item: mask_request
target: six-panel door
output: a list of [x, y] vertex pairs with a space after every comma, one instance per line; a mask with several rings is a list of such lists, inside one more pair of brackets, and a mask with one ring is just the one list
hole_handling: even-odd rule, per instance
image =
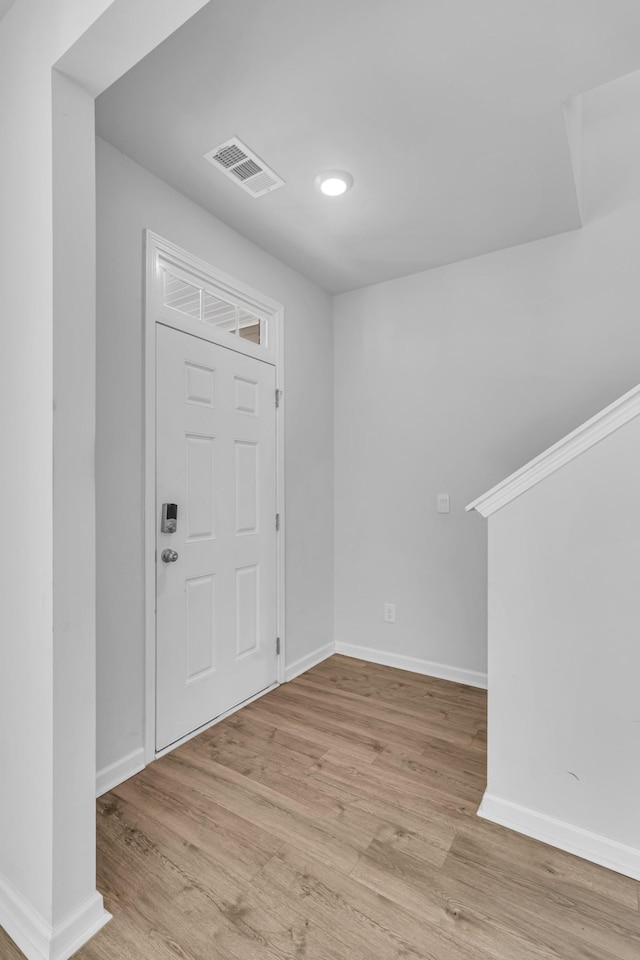
[[[274, 683], [277, 677], [276, 634], [276, 498], [275, 369], [271, 365], [160, 324], [157, 328], [157, 656], [157, 750], [163, 749]], [[163, 502], [178, 503], [176, 534], [160, 532]], [[179, 553], [176, 562], [163, 562], [161, 555], [165, 548]]]

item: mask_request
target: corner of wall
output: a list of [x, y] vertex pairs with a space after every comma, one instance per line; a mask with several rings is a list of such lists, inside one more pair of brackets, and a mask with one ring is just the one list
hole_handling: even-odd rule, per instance
[[61, 923], [54, 927], [47, 923], [4, 877], [0, 876], [0, 925], [29, 960], [68, 960], [110, 920], [111, 916], [104, 908], [102, 896], [96, 891], [83, 904]]
[[336, 646], [334, 642], [330, 642], [295, 661], [286, 667], [285, 676], [285, 682], [289, 682], [331, 656], [336, 652]]

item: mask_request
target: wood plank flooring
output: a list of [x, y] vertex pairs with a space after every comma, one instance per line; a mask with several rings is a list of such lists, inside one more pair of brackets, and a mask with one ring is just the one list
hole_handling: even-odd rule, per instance
[[[157, 762], [98, 801], [98, 885], [115, 919], [75, 956], [80, 960], [411, 960], [637, 960], [640, 956], [640, 911], [638, 883], [475, 817], [485, 784], [486, 693], [475, 689], [336, 656], [289, 684], [284, 685]], [[22, 956], [0, 930], [0, 959], [15, 960]]]

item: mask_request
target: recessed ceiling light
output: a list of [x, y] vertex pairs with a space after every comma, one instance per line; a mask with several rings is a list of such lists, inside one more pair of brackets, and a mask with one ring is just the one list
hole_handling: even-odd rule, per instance
[[353, 182], [353, 177], [347, 172], [339, 170], [330, 170], [318, 175], [315, 179], [315, 183], [317, 187], [324, 195], [332, 197], [339, 196], [351, 189]]

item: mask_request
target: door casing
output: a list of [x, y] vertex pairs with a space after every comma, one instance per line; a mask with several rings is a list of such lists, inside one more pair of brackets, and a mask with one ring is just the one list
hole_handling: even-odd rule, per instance
[[[159, 319], [164, 324], [272, 364], [275, 369], [276, 390], [280, 392], [276, 420], [276, 500], [280, 522], [277, 540], [277, 634], [280, 639], [280, 651], [278, 661], [278, 684], [285, 681], [286, 643], [285, 604], [285, 532], [286, 526], [284, 488], [284, 413], [283, 306], [240, 281], [226, 274], [150, 230], [144, 234], [146, 268], [144, 318], [144, 585], [145, 680], [144, 737], [145, 765], [179, 745], [175, 744], [163, 751], [155, 751], [156, 723], [156, 518], [155, 499], [156, 477], [156, 329]], [[268, 346], [262, 347], [230, 335], [163, 305], [160, 294], [159, 263], [164, 263], [186, 280], [205, 285], [231, 297], [268, 320]], [[234, 708], [179, 741], [183, 742], [234, 712]]]

